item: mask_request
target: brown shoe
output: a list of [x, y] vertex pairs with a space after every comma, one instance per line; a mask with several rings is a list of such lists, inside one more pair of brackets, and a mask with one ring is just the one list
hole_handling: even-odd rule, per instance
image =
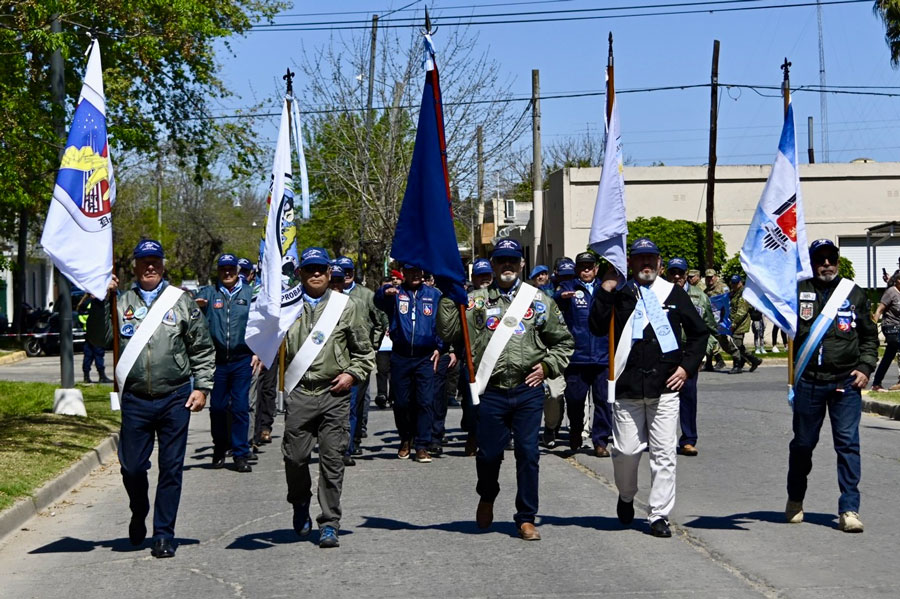
[[605, 458], [610, 457], [610, 453], [606, 446], [596, 446], [594, 449], [594, 453], [595, 457], [601, 458]]
[[426, 449], [423, 448], [416, 450], [415, 461], [422, 463], [429, 463], [433, 461], [431, 457]]
[[533, 523], [525, 522], [520, 525], [518, 530], [520, 538], [527, 541], [538, 541], [542, 538], [539, 532], [536, 528]]
[[271, 431], [267, 430], [262, 430], [259, 437], [261, 443], [265, 444], [272, 442]]
[[685, 456], [698, 456], [698, 451], [695, 446], [690, 444], [686, 444], [681, 447], [681, 454]]
[[477, 438], [473, 435], [468, 435], [465, 446], [465, 457], [474, 457], [477, 453]]
[[486, 529], [493, 523], [493, 504], [483, 501], [479, 501], [476, 511], [476, 523], [480, 529]]
[[398, 450], [397, 457], [400, 459], [408, 459], [410, 455], [410, 444], [408, 441], [404, 441], [401, 446], [402, 447]]
[[891, 391], [900, 391], [900, 382], [898, 382], [898, 383], [892, 386], [887, 390]]

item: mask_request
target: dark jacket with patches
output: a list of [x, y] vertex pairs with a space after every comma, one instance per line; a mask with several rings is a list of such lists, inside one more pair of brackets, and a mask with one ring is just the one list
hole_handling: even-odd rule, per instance
[[[833, 323], [829, 326], [801, 376], [808, 380], [827, 382], [844, 381], [853, 369], [870, 375], [875, 368], [877, 361], [878, 338], [877, 327], [870, 317], [869, 302], [862, 289], [854, 285], [847, 299], [839, 309]], [[826, 283], [814, 278], [803, 281], [798, 284], [799, 309], [798, 330], [795, 342], [795, 354], [799, 355], [799, 349], [808, 337], [811, 327], [839, 283], [841, 277], [836, 277], [833, 281]]]
[[[706, 324], [698, 313], [686, 291], [673, 284], [671, 290], [663, 302], [663, 307], [679, 346], [675, 351], [663, 353], [652, 326], [644, 327], [642, 338], [633, 343], [626, 365], [616, 384], [616, 399], [658, 398], [661, 394], [670, 392], [665, 383], [680, 365], [690, 377], [695, 376], [705, 353], [709, 332]], [[609, 292], [601, 288], [596, 290], [589, 320], [590, 329], [596, 336], [608, 333], [611, 314], [615, 314], [615, 339], [617, 348], [624, 342], [631, 342], [621, 338], [626, 323], [637, 305], [637, 284], [630, 279], [621, 289]]]
[[437, 315], [441, 294], [438, 289], [422, 284], [418, 289], [412, 290], [403, 285], [398, 288], [398, 295], [390, 296], [385, 294], [386, 287], [381, 287], [374, 294], [374, 305], [386, 313], [389, 319], [389, 334], [393, 344], [392, 353], [408, 357], [429, 355], [443, 346], [436, 330]]
[[[566, 325], [574, 338], [575, 348], [570, 360], [570, 364], [577, 365], [606, 365], [608, 361], [608, 334], [598, 336], [591, 333], [588, 322], [591, 307], [594, 301], [594, 297], [583, 282], [577, 279], [560, 283], [553, 297], [564, 317]], [[575, 297], [566, 299], [562, 297], [562, 292], [571, 291], [576, 293]], [[596, 279], [594, 294], [600, 287], [600, 281]]]
[[209, 327], [210, 333], [216, 349], [216, 364], [222, 364], [240, 360], [252, 355], [253, 351], [245, 344], [245, 334], [253, 293], [252, 287], [248, 284], [244, 283], [241, 288], [233, 297], [222, 291], [219, 286], [207, 286], [200, 289], [197, 295], [197, 299], [207, 299], [207, 305], [200, 310], [205, 314]]

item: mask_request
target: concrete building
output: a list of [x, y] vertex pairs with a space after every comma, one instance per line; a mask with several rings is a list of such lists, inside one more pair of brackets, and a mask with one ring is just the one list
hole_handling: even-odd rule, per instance
[[[801, 165], [800, 172], [808, 240], [830, 238], [841, 247], [842, 254], [853, 262], [857, 284], [867, 285], [866, 235], [868, 229], [889, 221], [900, 220], [900, 163], [859, 162]], [[705, 222], [707, 174], [706, 166], [678, 167], [626, 167], [624, 171], [628, 219], [656, 216]], [[573, 256], [587, 247], [601, 168], [570, 168], [557, 171], [549, 176], [549, 190], [545, 195], [544, 226], [547, 264], [564, 255]], [[740, 250], [772, 165], [749, 165], [745, 166], [719, 166], [716, 171], [715, 210], [715, 228], [724, 238], [729, 256]], [[897, 234], [886, 233], [877, 249], [876, 258], [868, 273], [877, 272], [877, 286], [884, 286], [880, 276], [883, 267], [890, 273], [897, 269], [900, 255], [900, 227], [893, 227]], [[526, 246], [533, 245], [532, 222], [512, 233]]]
[[[55, 286], [53, 282], [53, 264], [46, 255], [29, 255], [25, 272], [25, 302], [34, 307], [44, 308], [49, 306], [54, 300]], [[0, 315], [5, 315], [9, 323], [13, 322], [17, 308], [14, 304], [13, 297], [14, 274], [11, 269], [16, 259], [15, 249], [7, 244], [2, 249], [4, 261], [10, 265], [10, 269], [0, 269]]]

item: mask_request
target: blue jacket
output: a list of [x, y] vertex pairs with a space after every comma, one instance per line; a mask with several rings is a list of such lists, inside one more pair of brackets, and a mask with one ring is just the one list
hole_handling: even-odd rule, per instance
[[[608, 335], [597, 337], [590, 332], [588, 320], [594, 296], [589, 292], [587, 287], [582, 281], [575, 279], [560, 283], [553, 297], [562, 313], [568, 328], [575, 340], [575, 350], [570, 359], [570, 364], [577, 365], [591, 364], [608, 365]], [[562, 299], [561, 294], [566, 291], [575, 291], [577, 296], [567, 299]], [[595, 294], [600, 285], [600, 281], [595, 279], [594, 288]]]
[[206, 316], [210, 332], [216, 351], [216, 363], [221, 364], [235, 361], [253, 355], [252, 350], [245, 344], [245, 334], [253, 292], [252, 286], [244, 284], [232, 298], [217, 285], [204, 287], [199, 290], [196, 297], [207, 300], [207, 305], [201, 309]]
[[385, 294], [386, 287], [379, 288], [375, 293], [374, 302], [376, 306], [387, 314], [390, 322], [390, 337], [392, 341], [394, 353], [405, 356], [424, 356], [443, 346], [436, 330], [436, 321], [441, 292], [435, 288], [422, 284], [417, 291], [412, 291], [401, 284], [398, 295], [390, 296]]

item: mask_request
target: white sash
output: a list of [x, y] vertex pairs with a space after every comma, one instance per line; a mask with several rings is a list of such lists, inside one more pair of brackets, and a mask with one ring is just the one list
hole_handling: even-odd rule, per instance
[[324, 347], [334, 330], [350, 298], [347, 294], [331, 292], [329, 296], [323, 312], [314, 325], [296, 354], [291, 361], [285, 373], [284, 386], [284, 393], [289, 394], [301, 380]]
[[[124, 391], [124, 385], [128, 375], [141, 352], [147, 344], [154, 333], [158, 328], [167, 312], [172, 309], [184, 291], [172, 285], [167, 285], [160, 295], [153, 303], [148, 313], [123, 351], [115, 369], [115, 376], [117, 380], [119, 389]], [[114, 331], [113, 334], [119, 335], [121, 331]], [[124, 325], [120, 322], [120, 327]]]
[[[634, 312], [632, 312], [626, 322], [618, 345], [615, 349], [614, 362], [614, 375], [613, 380], [608, 380], [608, 397], [607, 401], [611, 404], [615, 402], [615, 393], [616, 381], [624, 370], [633, 344], [632, 335], [632, 331], [634, 323]], [[658, 277], [651, 286], [658, 302], [662, 307], [675, 285]], [[650, 323], [650, 318], [642, 318], [643, 327], [646, 328]]]
[[479, 397], [485, 390], [494, 368], [502, 352], [530, 306], [539, 289], [522, 282], [511, 303], [501, 318], [497, 328], [493, 333], [486, 347], [476, 372], [475, 383], [470, 383], [473, 405], [478, 405], [480, 401]]
[[793, 384], [797, 385], [814, 351], [827, 331], [828, 327], [832, 325], [839, 308], [848, 297], [854, 286], [853, 280], [842, 278], [813, 324], [805, 341], [798, 350]]

